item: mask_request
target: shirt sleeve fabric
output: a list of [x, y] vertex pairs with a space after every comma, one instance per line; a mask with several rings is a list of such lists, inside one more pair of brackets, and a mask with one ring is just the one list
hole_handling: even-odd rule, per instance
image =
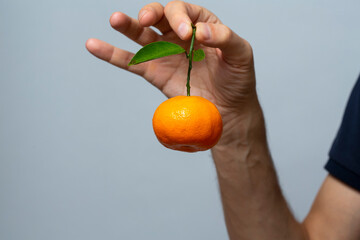
[[350, 95], [340, 128], [329, 153], [329, 159], [324, 168], [333, 176], [356, 190], [360, 191], [360, 75]]

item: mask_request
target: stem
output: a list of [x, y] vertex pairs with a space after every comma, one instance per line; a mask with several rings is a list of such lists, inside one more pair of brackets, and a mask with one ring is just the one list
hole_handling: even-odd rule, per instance
[[189, 62], [188, 72], [187, 77], [187, 85], [186, 83], [187, 89], [187, 96], [190, 96], [190, 75], [192, 68], [192, 63], [193, 55], [194, 45], [196, 29], [195, 25], [191, 24], [192, 28], [192, 36], [190, 48], [188, 56]]

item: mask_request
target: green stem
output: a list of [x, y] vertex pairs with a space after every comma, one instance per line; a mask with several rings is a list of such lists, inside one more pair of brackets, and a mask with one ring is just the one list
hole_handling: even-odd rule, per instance
[[192, 68], [192, 63], [193, 55], [194, 45], [196, 29], [195, 25], [191, 24], [192, 28], [192, 36], [190, 48], [188, 56], [189, 62], [188, 72], [187, 77], [187, 85], [186, 83], [187, 89], [187, 96], [190, 96], [190, 75]]

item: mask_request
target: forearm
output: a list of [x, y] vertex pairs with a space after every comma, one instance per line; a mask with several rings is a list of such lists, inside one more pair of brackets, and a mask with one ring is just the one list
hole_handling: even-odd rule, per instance
[[265, 130], [263, 115], [257, 99], [249, 111], [241, 116], [225, 116], [233, 119], [224, 119], [227, 123], [224, 127], [224, 135], [218, 145], [212, 149], [212, 154], [216, 167], [228, 232], [231, 240], [245, 239], [258, 240], [264, 240], [268, 239], [275, 240], [279, 240], [306, 239], [305, 234], [301, 226], [294, 218], [288, 207], [279, 187], [276, 175], [267, 144]]

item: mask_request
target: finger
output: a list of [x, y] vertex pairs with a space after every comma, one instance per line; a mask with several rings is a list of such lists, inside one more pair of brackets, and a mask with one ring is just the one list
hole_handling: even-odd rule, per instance
[[216, 16], [206, 9], [202, 7], [193, 4], [187, 3], [180, 1], [172, 1], [166, 5], [164, 12], [167, 19], [169, 23], [172, 28], [182, 40], [186, 40], [190, 38], [192, 33], [191, 23], [195, 23], [200, 21], [204, 22], [208, 22], [215, 23], [220, 22]]
[[86, 43], [86, 47], [89, 52], [100, 59], [101, 59], [114, 65], [121, 68], [142, 76], [145, 74], [146, 64], [131, 66], [127, 66], [134, 54], [124, 50], [115, 47], [103, 41], [96, 39], [88, 39]]
[[222, 24], [218, 23], [217, 24], [211, 23], [196, 23], [196, 37], [197, 41], [208, 47], [218, 48], [221, 50], [223, 58], [229, 63], [234, 64], [251, 64], [253, 60], [252, 49], [249, 43], [244, 39], [239, 36], [226, 26]]
[[161, 34], [165, 34], [172, 30], [164, 14], [164, 9], [163, 5], [160, 4], [155, 2], [147, 5], [141, 9], [138, 16], [139, 22], [141, 26], [146, 27], [153, 26], [160, 30]]
[[158, 41], [160, 40], [160, 36], [153, 30], [147, 27], [143, 27], [139, 24], [138, 20], [132, 18], [123, 13], [119, 12], [114, 12], [110, 18], [110, 23], [112, 27], [116, 30], [120, 32], [132, 40], [143, 46], [152, 42]]

